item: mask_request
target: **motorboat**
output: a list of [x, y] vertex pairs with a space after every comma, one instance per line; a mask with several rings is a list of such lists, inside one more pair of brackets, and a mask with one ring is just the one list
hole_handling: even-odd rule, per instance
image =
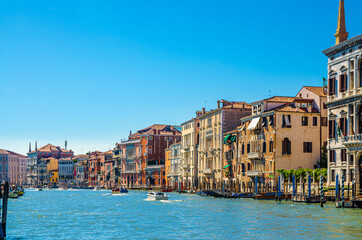
[[113, 188], [111, 193], [114, 194], [128, 193], [128, 190], [125, 188]]
[[147, 195], [149, 200], [168, 200], [168, 196], [163, 192], [149, 192]]

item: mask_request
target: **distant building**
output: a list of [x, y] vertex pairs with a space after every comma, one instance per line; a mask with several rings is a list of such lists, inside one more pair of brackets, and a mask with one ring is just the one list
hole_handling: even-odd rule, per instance
[[74, 161], [72, 157], [68, 157], [70, 158], [63, 158], [58, 161], [59, 169], [59, 184], [63, 183], [67, 185], [73, 183], [74, 177]]
[[133, 176], [133, 185], [137, 184], [141, 186], [156, 187], [165, 186], [166, 182], [165, 175], [165, 149], [171, 145], [172, 143], [179, 142], [181, 137], [181, 128], [178, 126], [158, 124], [155, 124], [151, 126], [137, 131], [136, 133], [130, 134], [127, 141], [122, 141], [121, 144], [117, 144], [114, 154], [118, 154], [113, 157], [121, 160], [121, 166], [119, 169], [119, 162], [115, 162], [115, 166], [119, 172], [121, 171], [120, 176], [121, 184], [127, 186], [131, 186]]
[[26, 156], [8, 150], [0, 149], [0, 181], [4, 182], [7, 181], [11, 184], [16, 184], [21, 185], [26, 184], [27, 158]]
[[196, 112], [196, 117], [189, 120], [181, 124], [182, 129], [181, 148], [181, 174], [180, 181], [186, 185], [193, 189], [197, 189], [198, 177], [198, 154], [199, 136], [200, 122], [198, 117], [203, 113], [200, 111]]
[[38, 149], [36, 143], [34, 152], [29, 145], [28, 162], [28, 166], [27, 183], [30, 185], [37, 185], [42, 184], [46, 181], [47, 177], [47, 168], [46, 161], [41, 161], [41, 159], [53, 158], [58, 159], [71, 157], [74, 154], [72, 150], [67, 150], [51, 144], [48, 144]]
[[340, 181], [343, 175], [347, 184], [355, 181], [357, 189], [361, 189], [362, 177], [362, 78], [362, 35], [348, 39], [348, 32], [346, 31], [344, 7], [344, 1], [342, 0], [339, 5], [338, 21], [337, 30], [335, 34], [336, 42], [335, 46], [328, 48], [322, 52], [328, 57], [328, 100], [327, 104], [328, 108], [329, 131], [328, 136], [328, 183], [334, 186], [338, 175]]
[[[170, 171], [168, 175], [169, 185], [174, 186], [178, 186], [179, 182], [181, 183], [181, 142], [179, 142], [171, 145], [169, 149], [170, 149]], [[190, 187], [189, 182], [185, 182], [181, 184], [182, 188], [182, 189], [186, 189]]]

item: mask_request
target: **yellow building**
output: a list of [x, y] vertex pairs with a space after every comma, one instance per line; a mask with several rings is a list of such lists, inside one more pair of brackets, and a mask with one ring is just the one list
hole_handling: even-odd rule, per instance
[[50, 174], [50, 182], [56, 184], [58, 183], [59, 179], [59, 171], [51, 171]]
[[167, 148], [166, 150], [165, 148], [165, 175], [166, 185], [168, 188], [170, 180], [169, 178], [170, 176], [169, 177], [171, 170], [171, 148]]
[[[237, 158], [241, 166], [240, 171], [248, 177], [247, 181], [242, 181], [242, 190], [249, 188], [254, 184], [255, 180], [260, 184], [266, 187], [271, 187], [275, 186], [278, 169], [288, 169], [308, 168], [313, 169], [317, 166], [321, 159], [323, 146], [326, 144], [326, 134], [327, 119], [320, 113], [326, 111], [322, 105], [318, 104], [313, 98], [309, 99], [305, 99], [301, 97], [279, 97], [277, 96], [252, 103], [253, 109], [252, 115], [241, 119], [242, 124], [238, 129], [238, 153]], [[308, 96], [313, 94], [310, 90], [303, 88], [301, 91], [305, 94], [309, 91]], [[308, 87], [317, 92], [324, 88], [313, 87]], [[325, 95], [319, 97], [324, 99]]]

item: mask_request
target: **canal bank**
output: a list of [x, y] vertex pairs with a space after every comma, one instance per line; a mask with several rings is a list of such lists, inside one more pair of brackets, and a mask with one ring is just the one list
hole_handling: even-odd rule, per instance
[[327, 203], [324, 208], [314, 205], [287, 202], [263, 201], [255, 201], [251, 199], [223, 199], [205, 198], [190, 194], [183, 194], [169, 193], [170, 201], [162, 202], [154, 202], [146, 201], [146, 191], [131, 191], [126, 195], [112, 196], [110, 191], [68, 190], [33, 191], [28, 190], [22, 199], [9, 200], [8, 233], [7, 239], [132, 239], [214, 239], [267, 238], [271, 239], [320, 238], [362, 238], [360, 228], [362, 221], [362, 211], [358, 209], [336, 209], [333, 204]]

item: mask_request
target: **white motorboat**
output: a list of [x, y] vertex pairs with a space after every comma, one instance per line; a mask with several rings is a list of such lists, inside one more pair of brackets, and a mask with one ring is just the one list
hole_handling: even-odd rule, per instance
[[161, 192], [149, 192], [147, 195], [149, 200], [168, 200], [168, 196], [165, 193]]

